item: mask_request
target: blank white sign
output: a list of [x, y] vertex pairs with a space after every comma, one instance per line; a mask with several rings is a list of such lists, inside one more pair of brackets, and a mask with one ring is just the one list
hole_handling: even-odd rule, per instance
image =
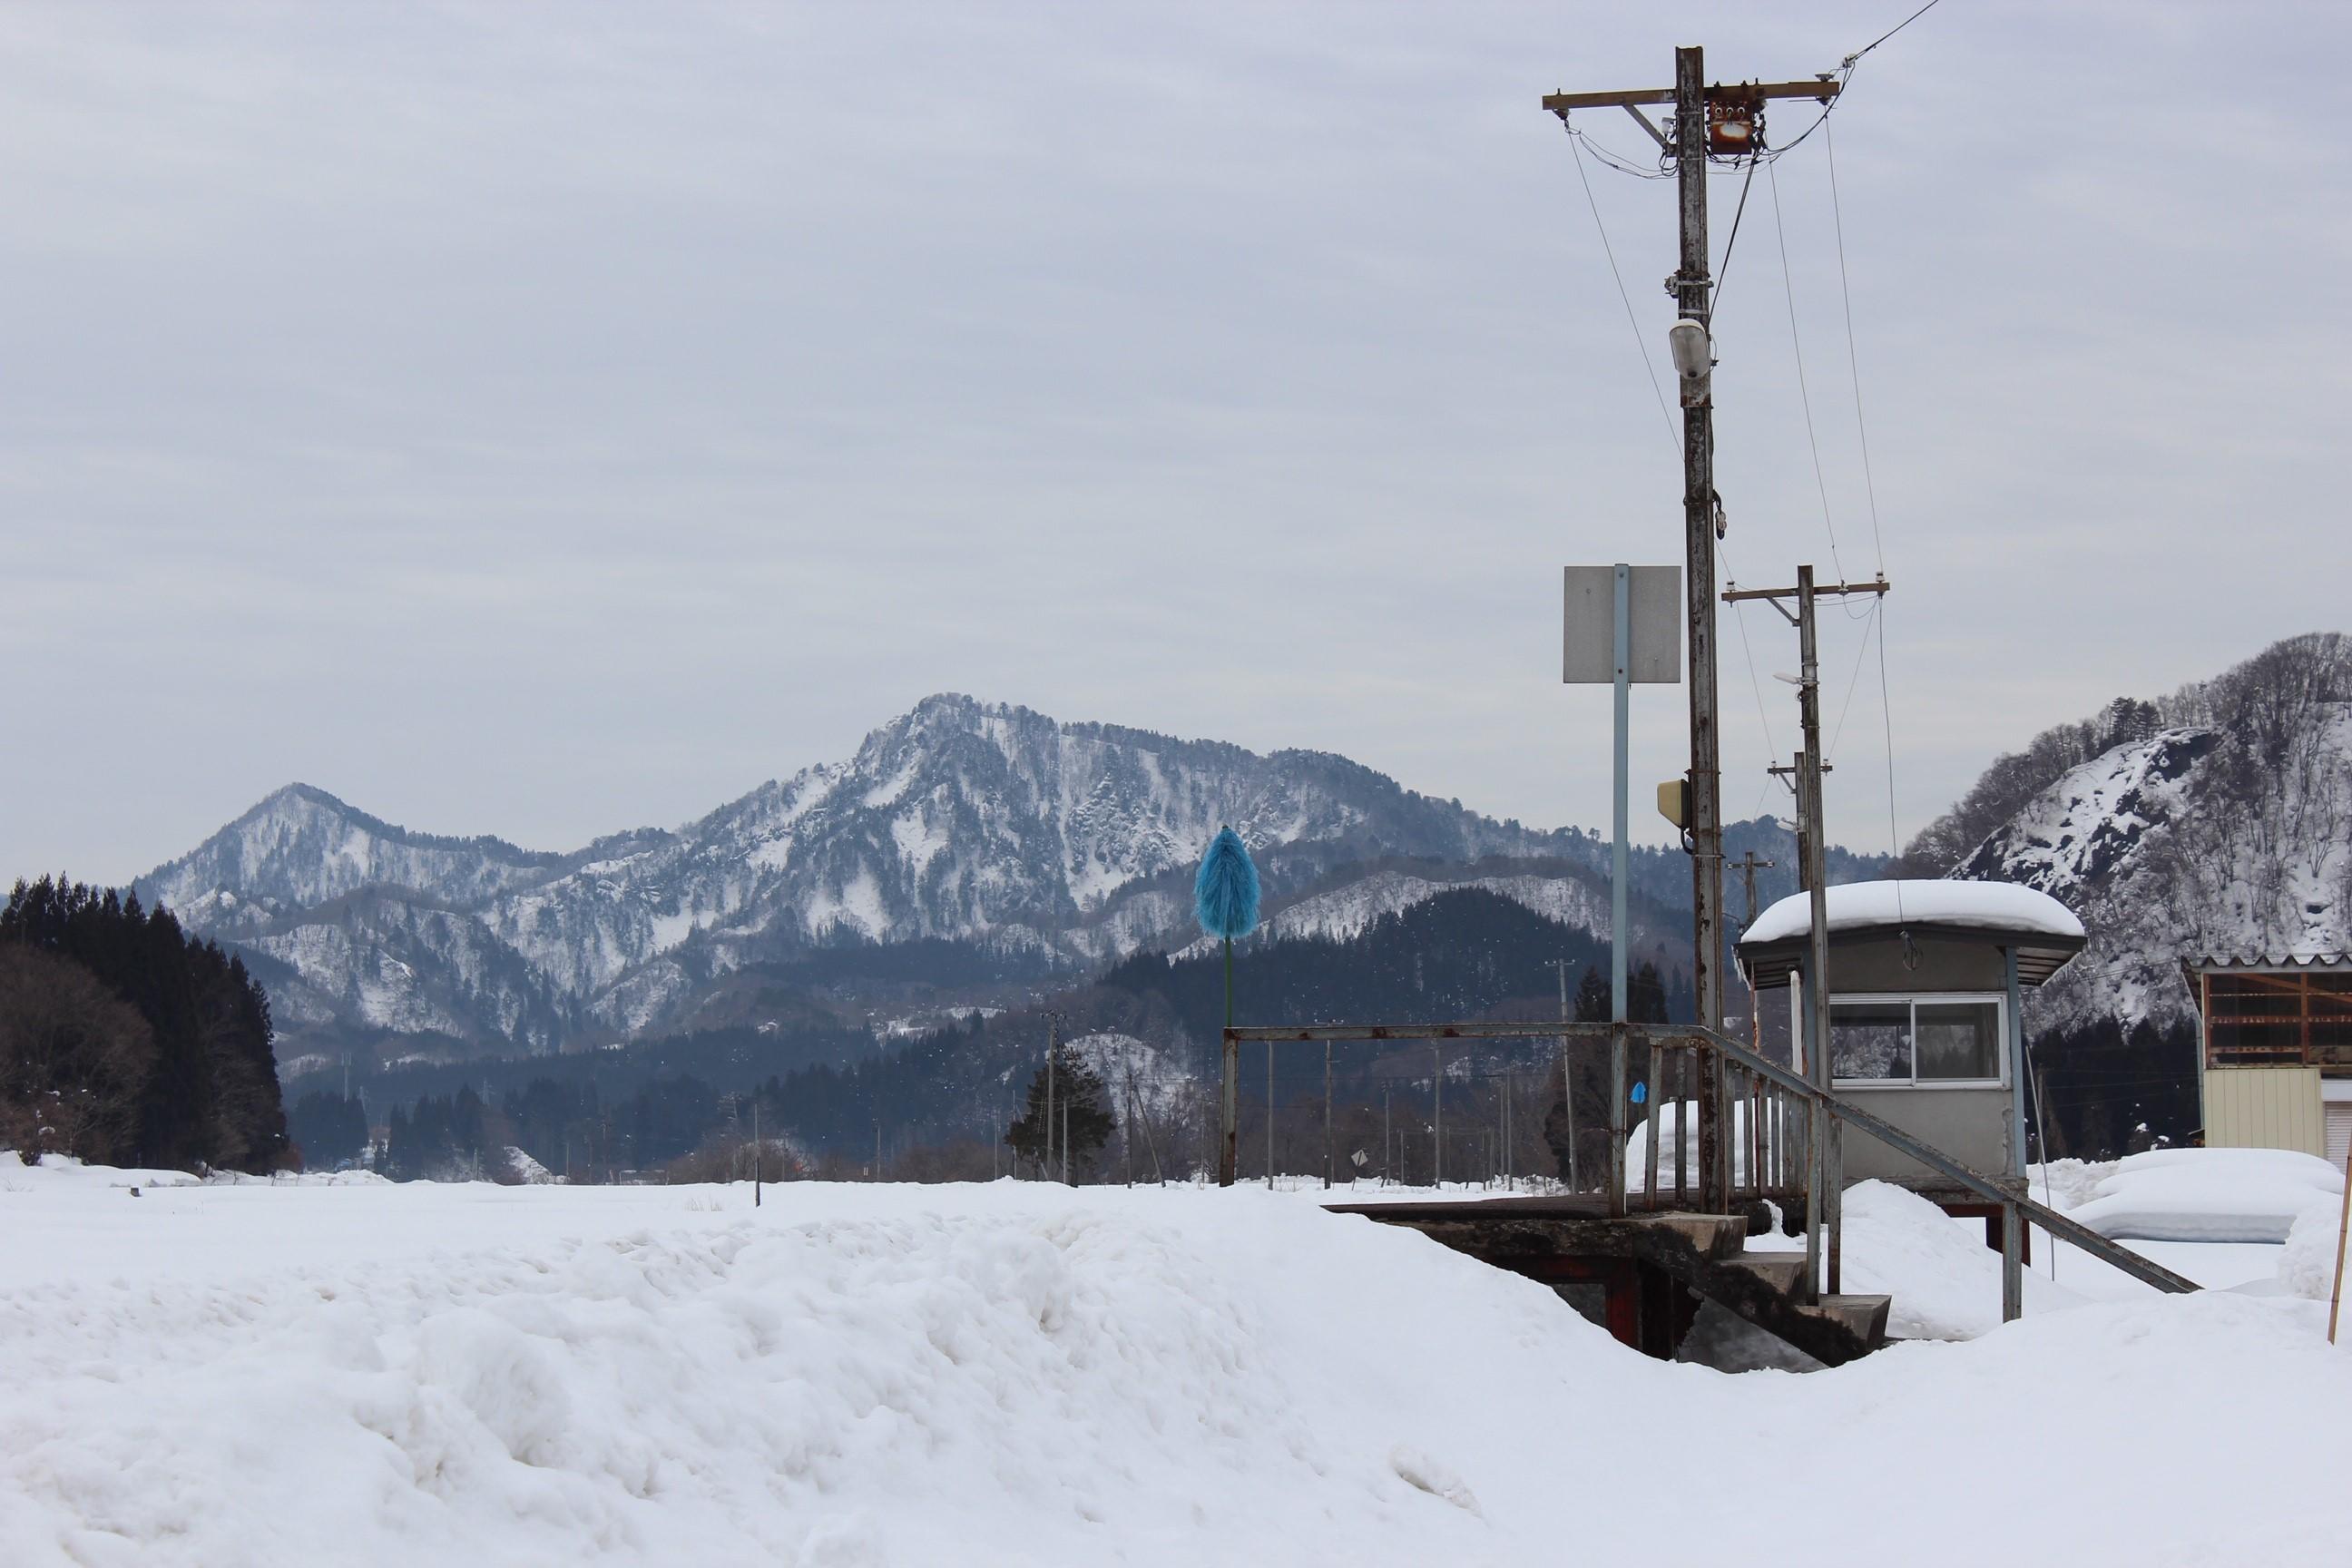
[[[1680, 650], [1686, 611], [1683, 603], [1681, 568], [1675, 565], [1635, 565], [1629, 567], [1629, 678], [1632, 682], [1674, 684], [1680, 680]], [[1614, 565], [1565, 567], [1563, 682], [1614, 684]]]

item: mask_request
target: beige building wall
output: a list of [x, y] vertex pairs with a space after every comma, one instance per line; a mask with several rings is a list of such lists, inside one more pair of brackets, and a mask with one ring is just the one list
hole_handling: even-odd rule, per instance
[[2273, 1066], [2206, 1068], [2202, 1076], [2206, 1142], [2210, 1147], [2271, 1148], [2293, 1150], [2325, 1156], [2326, 1142], [2320, 1072], [2316, 1067]]

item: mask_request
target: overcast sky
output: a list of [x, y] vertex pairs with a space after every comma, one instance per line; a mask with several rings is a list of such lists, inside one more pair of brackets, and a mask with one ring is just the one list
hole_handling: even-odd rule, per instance
[[[130, 5], [0, 6], [0, 649], [8, 660], [0, 871], [124, 879], [186, 849], [276, 785], [299, 778], [408, 826], [563, 848], [632, 825], [677, 825], [769, 778], [850, 753], [865, 731], [938, 689], [1249, 746], [1328, 748], [1496, 816], [1607, 826], [1608, 695], [1557, 682], [1561, 563], [1680, 560], [1679, 463], [1547, 90], [1664, 85], [1676, 43], [1706, 44], [1710, 76], [1792, 78], [1832, 68], [1911, 4], [1421, 5]], [[2002, 751], [2106, 700], [2205, 678], [2287, 633], [2348, 626], [2340, 457], [2347, 417], [2347, 136], [2333, 103], [2351, 25], [2335, 5], [1943, 4], [1865, 59], [1832, 125], [1884, 560], [1897, 827], [1907, 837]], [[1816, 135], [1753, 186], [1718, 317], [1719, 468], [1729, 574], [1749, 583], [1879, 567], [1858, 447], [1826, 154]], [[1727, 814], [1778, 804], [1761, 768], [1794, 738], [1794, 633], [1759, 609], [1722, 627]], [[1841, 615], [1824, 631], [1834, 836], [1865, 849], [1890, 837], [1876, 649]], [[1586, 165], [1648, 351], [1663, 363], [1673, 187]], [[1636, 793], [1683, 766], [1683, 692], [1637, 689]], [[1774, 180], [1829, 507], [1825, 523], [1796, 378]], [[1620, 154], [1647, 144], [1614, 110], [1579, 121]], [[1739, 185], [1715, 180], [1717, 255]]]

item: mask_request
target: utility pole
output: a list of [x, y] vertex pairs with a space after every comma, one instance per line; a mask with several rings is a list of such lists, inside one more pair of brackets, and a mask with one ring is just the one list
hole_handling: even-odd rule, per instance
[[1045, 1142], [1040, 1146], [1045, 1152], [1039, 1163], [1045, 1180], [1054, 1180], [1054, 1058], [1061, 1055], [1061, 1013], [1048, 1012], [1045, 1017]]
[[1333, 1185], [1332, 1103], [1332, 1058], [1333, 1043], [1328, 1038], [1325, 1042], [1324, 1105], [1324, 1129], [1325, 1158], [1324, 1186], [1327, 1191]]
[[1512, 1077], [1507, 1068], [1503, 1079], [1500, 1136], [1502, 1173], [1507, 1192], [1513, 1189], [1515, 1177], [1513, 1167], [1511, 1143]]
[[761, 1206], [762, 1163], [763, 1146], [761, 1141], [759, 1100], [755, 1089], [752, 1100], [752, 1137], [754, 1154], [754, 1192], [755, 1208]]
[[1165, 1180], [1151, 1131], [1150, 1122], [1139, 1097], [1130, 1059], [1127, 1071], [1127, 1090], [1129, 1107], [1130, 1125], [1140, 1124], [1152, 1166], [1155, 1184], [1164, 1185]]
[[[1799, 630], [1801, 659], [1799, 689], [1803, 750], [1797, 760], [1796, 779], [1801, 842], [1801, 877], [1810, 899], [1811, 933], [1804, 973], [1805, 1065], [1813, 1086], [1827, 1092], [1832, 1086], [1829, 1045], [1829, 994], [1824, 818], [1818, 656], [1815, 601], [1822, 596], [1885, 595], [1892, 587], [1883, 575], [1868, 583], [1816, 587], [1811, 565], [1800, 565], [1795, 588], [1727, 589], [1725, 601], [1766, 600]], [[1839, 1294], [1842, 1281], [1842, 1163], [1839, 1129], [1833, 1118], [1818, 1111], [1812, 1117], [1808, 1183], [1807, 1279], [1820, 1282], [1826, 1234], [1826, 1293]], [[1792, 613], [1783, 599], [1795, 601]]]
[[1389, 1184], [1392, 1151], [1392, 1140], [1391, 1131], [1391, 1090], [1385, 1084], [1383, 1088], [1382, 1109], [1383, 1132], [1382, 1140], [1381, 1175], [1383, 1188]]
[[[1568, 1180], [1570, 1193], [1580, 1190], [1577, 1166], [1577, 1138], [1573, 1109], [1573, 1087], [1570, 1037], [1564, 1034], [1560, 1037], [1560, 1056], [1563, 1094], [1563, 1122], [1568, 1146]], [[1568, 978], [1569, 960], [1564, 956], [1548, 962], [1558, 973], [1560, 1017], [1564, 1025], [1570, 1019]]]
[[[1741, 929], [1743, 936], [1755, 921], [1758, 911], [1755, 874], [1760, 869], [1777, 868], [1777, 862], [1758, 858], [1750, 848], [1743, 852], [1742, 860], [1737, 864], [1742, 874], [1745, 895], [1746, 913]], [[1750, 988], [1750, 1049], [1760, 1049], [1760, 1009], [1755, 991]]]
[[1433, 1186], [1442, 1196], [1443, 1118], [1442, 1087], [1443, 1083], [1443, 1068], [1441, 1047], [1433, 1044]]
[[1756, 874], [1758, 870], [1777, 868], [1777, 862], [1758, 858], [1752, 849], [1743, 852], [1743, 858], [1735, 865], [1742, 873], [1745, 895], [1746, 913], [1742, 930], [1752, 924], [1758, 912], [1758, 904], [1756, 888]]
[[1269, 1039], [1266, 1043], [1266, 1178], [1270, 1192], [1275, 1185], [1275, 1044]]
[[[1699, 1022], [1711, 1030], [1722, 1026], [1722, 873], [1716, 634], [1715, 545], [1724, 524], [1713, 473], [1711, 311], [1706, 178], [1709, 153], [1752, 157], [1764, 146], [1762, 107], [1768, 100], [1803, 98], [1828, 104], [1840, 89], [1833, 80], [1706, 86], [1701, 47], [1677, 47], [1673, 88], [1547, 95], [1541, 107], [1567, 122], [1572, 110], [1586, 108], [1622, 108], [1671, 158], [1676, 169], [1679, 225], [1678, 268], [1668, 281], [1679, 319], [1707, 330], [1708, 363], [1681, 379], [1691, 761], [1687, 805], [1694, 882], [1694, 978]], [[1718, 1212], [1728, 1197], [1727, 1147], [1721, 1136], [1722, 1058], [1716, 1056], [1701, 1087], [1699, 1111], [1703, 1204]], [[1671, 141], [1641, 110], [1641, 106], [1670, 103], [1675, 108]]]

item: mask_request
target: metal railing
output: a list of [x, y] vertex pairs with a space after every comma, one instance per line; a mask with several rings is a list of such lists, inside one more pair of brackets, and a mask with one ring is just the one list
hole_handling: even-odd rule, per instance
[[[1717, 1214], [1756, 1198], [1805, 1199], [1809, 1260], [1827, 1258], [1833, 1289], [1842, 1244], [1840, 1130], [1851, 1125], [1998, 1208], [2002, 1221], [2005, 1321], [2021, 1315], [2023, 1228], [2028, 1222], [2157, 1289], [2181, 1294], [2200, 1289], [2194, 1282], [2121, 1246], [2024, 1194], [2016, 1183], [1988, 1176], [1834, 1092], [1703, 1026], [1517, 1021], [1415, 1025], [1330, 1025], [1233, 1027], [1222, 1032], [1225, 1071], [1235, 1072], [1239, 1042], [1558, 1039], [1567, 1052], [1579, 1044], [1607, 1046], [1607, 1162], [1599, 1192], [1612, 1217], [1627, 1214], [1631, 1186], [1626, 1168], [1632, 1051], [1643, 1049], [1645, 1152], [1640, 1191], [1644, 1208], [1690, 1207]], [[1692, 1100], [1676, 1091], [1671, 1190], [1664, 1185], [1661, 1165], [1660, 1087], [1670, 1065], [1678, 1084], [1696, 1081], [1696, 1139], [1690, 1138]]]

